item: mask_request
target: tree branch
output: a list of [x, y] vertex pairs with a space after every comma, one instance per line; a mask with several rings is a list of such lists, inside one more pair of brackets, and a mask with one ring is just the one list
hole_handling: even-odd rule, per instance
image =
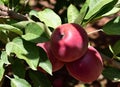
[[109, 65], [116, 68], [120, 69], [120, 63], [112, 59], [101, 53], [101, 55], [103, 59], [105, 65]]
[[22, 20], [20, 21], [24, 20], [28, 20], [27, 17], [21, 14], [17, 13], [13, 11], [7, 7], [3, 5], [0, 5], [0, 18], [11, 18], [17, 20]]

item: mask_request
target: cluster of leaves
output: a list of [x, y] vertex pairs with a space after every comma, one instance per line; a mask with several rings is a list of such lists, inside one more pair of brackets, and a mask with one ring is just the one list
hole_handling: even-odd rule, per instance
[[[62, 24], [61, 18], [52, 10], [48, 8], [45, 9], [41, 11], [38, 11], [32, 10], [28, 13], [30, 18], [29, 19], [28, 21], [14, 21], [10, 19], [8, 19], [4, 21], [4, 19], [0, 19], [3, 21], [0, 24], [0, 39], [1, 43], [5, 46], [0, 50], [1, 53], [0, 58], [0, 84], [1, 86], [3, 82], [5, 77], [9, 78], [11, 82], [11, 87], [31, 87], [31, 85], [34, 87], [51, 87], [50, 81], [48, 80], [47, 76], [37, 70], [38, 66], [42, 68], [51, 75], [52, 75], [52, 66], [44, 51], [36, 46], [36, 43], [43, 42], [50, 40], [50, 37], [53, 30], [58, 26]], [[68, 23], [76, 23], [81, 25], [84, 27], [89, 23], [94, 21], [102, 17], [111, 15], [119, 11], [120, 9], [120, 0], [86, 0], [79, 12], [75, 5], [71, 4], [69, 6], [67, 10], [67, 15]], [[109, 22], [104, 26], [103, 27], [103, 32], [104, 32], [109, 35], [120, 35], [120, 17], [115, 17], [114, 19]], [[115, 45], [110, 47], [114, 57], [120, 60], [119, 56], [120, 52], [120, 41], [117, 41]], [[119, 72], [120, 72], [120, 71], [112, 69], [113, 68], [109, 68], [104, 71], [104, 75], [107, 77], [111, 77], [110, 74], [105, 74], [109, 72], [108, 71], [112, 73], [119, 73], [112, 77], [112, 79], [117, 77], [115, 76], [118, 75], [117, 80], [120, 79]], [[8, 75], [5, 73], [6, 69], [6, 67], [11, 67], [12, 71], [11, 70], [12, 75]], [[30, 79], [32, 83], [30, 83], [25, 79], [26, 73], [26, 71], [28, 75], [27, 75]], [[2, 0], [0, 3], [5, 4], [9, 4], [8, 0]], [[33, 21], [35, 20], [30, 19], [33, 16], [40, 20], [38, 21], [40, 22]], [[10, 6], [14, 7], [15, 4], [11, 5]]]

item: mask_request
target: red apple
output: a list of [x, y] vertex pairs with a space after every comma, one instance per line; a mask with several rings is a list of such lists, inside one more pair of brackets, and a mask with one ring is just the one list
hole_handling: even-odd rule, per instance
[[49, 42], [44, 42], [46, 43], [38, 43], [37, 46], [41, 47], [46, 53], [52, 65], [52, 71], [54, 72], [60, 69], [64, 66], [64, 63], [55, 58], [55, 57], [52, 53], [50, 47], [51, 49], [50, 44]]
[[58, 77], [60, 78], [57, 78], [54, 80], [52, 85], [54, 86], [52, 87], [63, 87], [64, 79], [63, 77]]
[[103, 62], [101, 57], [98, 51], [94, 48], [90, 46], [88, 49], [88, 50], [85, 55], [81, 58], [73, 62], [66, 64], [66, 67], [71, 76], [72, 76], [78, 80], [82, 81], [83, 82], [87, 82], [85, 83], [91, 82], [97, 79], [100, 74], [101, 74], [103, 67]]
[[78, 59], [82, 56], [84, 55], [87, 50], [88, 46], [88, 37], [86, 32], [85, 31], [80, 25], [72, 23], [66, 23], [68, 24], [64, 24], [57, 27], [53, 32], [51, 36], [51, 48], [52, 48], [51, 50], [57, 59], [64, 62], [70, 62], [74, 61]]

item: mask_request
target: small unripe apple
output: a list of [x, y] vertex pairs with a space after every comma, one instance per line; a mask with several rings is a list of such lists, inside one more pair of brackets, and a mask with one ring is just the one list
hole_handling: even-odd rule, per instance
[[103, 67], [103, 62], [101, 57], [99, 53], [96, 49], [91, 46], [88, 48], [88, 50], [85, 55], [81, 58], [73, 62], [69, 63], [66, 64], [66, 67], [70, 75], [74, 77], [74, 78], [83, 82], [89, 83], [87, 82], [92, 82], [97, 79], [100, 74], [101, 74]]
[[52, 52], [58, 60], [65, 62], [70, 62], [74, 61], [78, 59], [82, 56], [84, 55], [87, 50], [88, 46], [88, 37], [86, 32], [85, 31], [80, 25], [72, 23], [66, 23], [68, 24], [63, 24], [57, 27], [53, 32], [51, 36], [51, 46], [52, 50], [51, 50]]
[[[52, 54], [50, 44], [49, 42], [45, 42], [43, 43], [38, 43], [37, 46], [41, 47], [46, 53], [52, 65], [52, 71], [54, 72], [60, 69], [64, 66], [64, 62], [62, 62], [55, 58], [56, 57]], [[40, 69], [39, 67], [38, 69]]]

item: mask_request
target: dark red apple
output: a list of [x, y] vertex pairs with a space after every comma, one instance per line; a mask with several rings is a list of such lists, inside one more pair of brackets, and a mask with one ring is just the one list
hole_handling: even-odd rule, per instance
[[88, 46], [88, 37], [86, 32], [85, 31], [80, 25], [72, 23], [66, 23], [68, 24], [64, 24], [57, 27], [53, 32], [51, 36], [51, 48], [52, 48], [51, 50], [57, 59], [64, 62], [70, 62], [74, 61], [78, 59], [82, 56], [84, 55], [87, 50]]
[[64, 81], [64, 78], [62, 77], [58, 77], [60, 78], [57, 78], [54, 80], [52, 85], [54, 86], [52, 87], [64, 87], [63, 85]]
[[91, 82], [97, 79], [100, 74], [101, 74], [103, 67], [103, 62], [101, 57], [99, 53], [96, 49], [91, 46], [88, 48], [88, 50], [85, 55], [81, 58], [73, 62], [69, 63], [66, 64], [66, 67], [71, 76], [72, 76], [78, 80], [82, 81], [83, 82], [87, 82], [85, 83]]
[[64, 66], [64, 62], [62, 62], [55, 58], [55, 57], [52, 53], [50, 47], [51, 49], [50, 44], [49, 42], [44, 42], [46, 43], [38, 43], [37, 46], [41, 47], [46, 53], [52, 65], [52, 71], [54, 72], [60, 69]]

